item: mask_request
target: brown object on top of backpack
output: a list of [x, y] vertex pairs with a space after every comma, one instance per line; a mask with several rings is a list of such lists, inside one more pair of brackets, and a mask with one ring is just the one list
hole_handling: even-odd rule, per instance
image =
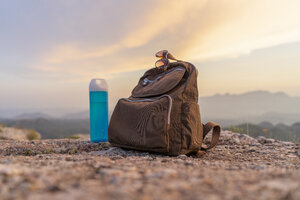
[[[162, 59], [172, 59], [177, 61], [172, 63], [165, 61], [161, 63], [157, 66], [145, 72], [132, 92], [130, 98], [123, 98], [119, 100], [112, 114], [108, 131], [108, 138], [110, 143], [115, 146], [131, 149], [161, 153], [169, 155], [179, 155], [183, 154], [196, 153], [200, 150], [207, 150], [212, 148], [218, 143], [221, 127], [213, 122], [209, 122], [204, 125], [201, 123], [200, 112], [198, 103], [197, 70], [191, 63], [177, 60], [165, 50], [156, 54], [156, 56]], [[202, 144], [205, 137], [212, 129], [212, 139], [208, 148]]]

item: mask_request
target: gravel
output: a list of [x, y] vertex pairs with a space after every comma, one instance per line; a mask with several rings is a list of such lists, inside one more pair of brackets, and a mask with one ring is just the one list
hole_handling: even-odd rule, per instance
[[266, 199], [300, 199], [300, 145], [289, 142], [285, 142], [263, 137], [253, 138], [249, 136], [223, 130], [219, 144], [216, 148], [206, 152], [201, 152], [197, 155], [182, 155], [175, 157], [128, 150], [112, 147], [107, 143], [92, 143], [85, 139], [66, 139], [27, 141], [0, 140], [0, 199], [90, 199], [141, 199], [145, 200], [152, 199]]

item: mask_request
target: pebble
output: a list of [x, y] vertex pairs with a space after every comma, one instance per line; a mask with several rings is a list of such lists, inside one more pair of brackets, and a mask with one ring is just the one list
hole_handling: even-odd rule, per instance
[[184, 160], [188, 158], [186, 155], [181, 155], [177, 156], [177, 158]]
[[259, 136], [256, 138], [258, 142], [262, 144], [266, 143], [266, 138], [263, 136]]
[[274, 143], [275, 141], [275, 139], [270, 138], [266, 138], [265, 141], [265, 143]]

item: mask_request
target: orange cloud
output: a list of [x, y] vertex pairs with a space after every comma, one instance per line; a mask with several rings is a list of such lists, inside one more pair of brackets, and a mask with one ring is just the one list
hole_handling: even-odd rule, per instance
[[194, 0], [184, 1], [179, 0], [177, 1], [157, 1], [147, 10], [141, 16], [137, 16], [133, 21], [126, 21], [126, 19], [119, 19], [123, 23], [127, 24], [124, 36], [118, 39], [113, 43], [104, 46], [96, 47], [87, 45], [79, 47], [75, 41], [71, 44], [61, 44], [54, 46], [52, 52], [47, 52], [33, 68], [49, 73], [67, 73], [88, 78], [96, 74], [100, 76], [106, 76], [126, 71], [142, 69], [146, 67], [145, 64], [153, 62], [154, 57], [152, 55], [132, 57], [126, 55], [127, 50], [138, 52], [149, 48], [159, 50], [162, 46], [172, 51], [180, 58], [193, 61], [199, 61], [209, 59], [216, 59], [237, 56], [248, 53], [254, 50], [281, 44], [300, 40], [300, 11], [300, 4], [298, 1], [288, 2], [276, 0], [268, 1], [219, 1], [215, 0], [205, 1]]

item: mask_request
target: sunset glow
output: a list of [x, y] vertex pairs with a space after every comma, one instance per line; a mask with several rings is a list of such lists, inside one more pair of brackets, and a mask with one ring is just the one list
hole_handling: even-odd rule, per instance
[[291, 95], [300, 96], [300, 82], [298, 76], [300, 72], [300, 5], [299, 1], [290, 1], [270, 0], [260, 1], [256, 0], [242, 1], [193, 0], [183, 1], [132, 1], [48, 1], [42, 2], [28, 1], [24, 2], [6, 1], [0, 3], [0, 23], [1, 27], [0, 36], [0, 76], [1, 84], [0, 88], [1, 96], [0, 101], [1, 109], [12, 108], [27, 108], [70, 107], [78, 110], [87, 108], [88, 102], [88, 94], [87, 87], [90, 80], [97, 77], [108, 79], [110, 91], [111, 107], [118, 98], [130, 95], [131, 90], [145, 70], [153, 67], [156, 60], [154, 55], [158, 50], [167, 49], [180, 59], [192, 62], [199, 69], [199, 87], [201, 96], [212, 95], [216, 93], [238, 93], [260, 89], [272, 91], [283, 91]]

